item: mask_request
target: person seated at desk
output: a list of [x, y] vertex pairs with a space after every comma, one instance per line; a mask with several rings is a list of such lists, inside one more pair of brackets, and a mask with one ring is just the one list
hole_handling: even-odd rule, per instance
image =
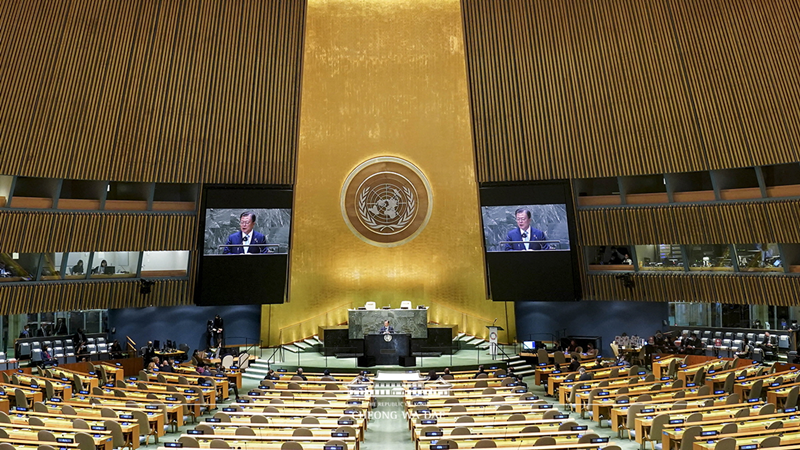
[[169, 358], [166, 358], [161, 364], [159, 368], [159, 372], [174, 373], [175, 371], [172, 362]]
[[514, 379], [518, 384], [527, 388], [527, 383], [524, 382], [523, 377], [515, 372], [515, 370], [513, 366], [508, 366], [506, 377]]
[[592, 357], [594, 357], [593, 358], [597, 356], [597, 349], [595, 349], [591, 343], [587, 343], [587, 347], [585, 352], [587, 356]]
[[658, 330], [653, 337], [653, 345], [657, 351], [662, 351], [660, 352], [666, 353], [670, 351], [671, 347], [669, 340], [664, 336], [660, 329]]
[[371, 381], [368, 379], [367, 372], [365, 371], [358, 372], [360, 373], [348, 384], [367, 384]]
[[391, 334], [395, 332], [393, 327], [390, 324], [389, 320], [385, 320], [383, 325], [380, 329], [379, 333], [382, 334]]
[[337, 381], [335, 377], [332, 376], [329, 369], [325, 369], [323, 372], [322, 379], [322, 381]]
[[482, 374], [486, 375], [486, 373], [483, 365], [480, 365], [479, 364], [477, 373], [473, 376], [473, 379], [477, 379]]
[[99, 266], [92, 269], [92, 274], [104, 274], [105, 270], [108, 265], [106, 260], [102, 260]]
[[84, 274], [85, 269], [84, 268], [84, 264], [83, 260], [79, 260], [76, 265], [72, 267], [71, 271], [72, 275]]
[[765, 332], [764, 337], [762, 341], [759, 346], [764, 352], [765, 359], [769, 358], [770, 359], [775, 359], [776, 353], [775, 341], [773, 336], [771, 336], [769, 332]]
[[571, 340], [569, 345], [567, 346], [566, 351], [568, 353], [572, 353], [576, 352], [580, 353], [582, 352], [582, 348], [577, 344], [575, 340]]
[[298, 366], [295, 376], [296, 376], [300, 378], [304, 381], [308, 381], [307, 377], [303, 374], [303, 369], [299, 367]]
[[280, 378], [276, 375], [274, 370], [273, 369], [269, 369], [267, 374], [265, 375], [264, 379], [269, 380], [279, 380]]
[[752, 347], [748, 338], [746, 336], [743, 341], [742, 348], [741, 350], [736, 352], [735, 355], [736, 358], [748, 359], [751, 358], [752, 351]]
[[196, 372], [200, 375], [211, 375], [210, 371], [208, 370], [207, 369], [205, 364], [202, 361], [197, 364]]
[[114, 340], [109, 347], [108, 350], [111, 358], [114, 359], [122, 358], [122, 352], [123, 354], [122, 348], [118, 340]]
[[428, 373], [427, 378], [428, 381], [435, 381], [440, 377], [435, 369], [431, 369]]
[[46, 367], [53, 366], [57, 365], [57, 361], [53, 358], [50, 352], [50, 349], [47, 345], [42, 348], [41, 357], [42, 355], [41, 367]]
[[147, 370], [150, 371], [156, 370], [160, 370], [160, 360], [158, 356], [153, 356], [150, 361], [147, 367]]
[[578, 359], [576, 358], [572, 358], [568, 367], [568, 372], [573, 372], [577, 371], [580, 367], [580, 363]]
[[591, 373], [587, 372], [585, 368], [584, 367], [580, 367], [578, 371], [580, 375], [579, 376], [578, 381], [589, 381], [593, 379], [593, 375]]

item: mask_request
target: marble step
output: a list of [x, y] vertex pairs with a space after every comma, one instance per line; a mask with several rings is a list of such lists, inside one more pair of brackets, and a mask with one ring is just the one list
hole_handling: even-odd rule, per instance
[[454, 343], [456, 341], [462, 340], [460, 339], [466, 335], [466, 333], [462, 332], [461, 333], [457, 333], [459, 334], [454, 338], [453, 339]]
[[476, 346], [482, 343], [486, 342], [486, 340], [481, 338], [473, 337], [474, 338], [466, 342], [467, 345], [472, 345]]
[[294, 344], [286, 344], [282, 345], [282, 348], [292, 353], [297, 353], [301, 351], [302, 349]]

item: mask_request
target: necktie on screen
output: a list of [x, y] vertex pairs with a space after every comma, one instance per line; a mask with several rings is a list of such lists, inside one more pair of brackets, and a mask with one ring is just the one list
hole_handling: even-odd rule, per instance
[[243, 243], [247, 243], [249, 238], [248, 237], [246, 234], [243, 238]]
[[522, 232], [522, 235], [521, 236], [523, 240], [527, 238], [527, 232]]

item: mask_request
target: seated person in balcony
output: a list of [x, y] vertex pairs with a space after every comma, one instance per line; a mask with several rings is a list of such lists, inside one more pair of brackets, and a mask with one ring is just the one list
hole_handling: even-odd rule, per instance
[[100, 264], [100, 266], [94, 268], [92, 271], [93, 274], [103, 274], [105, 271], [105, 269], [108, 265], [106, 260], [102, 260]]
[[9, 277], [13, 276], [13, 275], [12, 271], [8, 268], [6, 266], [4, 262], [0, 261], [0, 277]]
[[739, 358], [748, 359], [752, 357], [752, 347], [748, 338], [746, 336], [743, 341], [742, 348], [741, 350], [735, 353], [735, 357]]
[[530, 210], [524, 208], [520, 208], [515, 211], [515, 218], [517, 226], [508, 232], [505, 240], [515, 242], [504, 244], [504, 251], [519, 251], [542, 250], [549, 250], [550, 246], [544, 242], [535, 242], [547, 240], [546, 233], [530, 226], [532, 215]]
[[31, 334], [30, 330], [30, 326], [26, 324], [23, 329], [20, 333], [19, 338], [21, 338], [19, 339], [32, 337]]
[[84, 274], [85, 269], [84, 268], [84, 264], [83, 260], [79, 260], [76, 265], [72, 267], [71, 271], [73, 275]]
[[756, 319], [753, 323], [752, 328], [757, 329], [761, 329], [762, 327], [762, 325], [759, 319]]

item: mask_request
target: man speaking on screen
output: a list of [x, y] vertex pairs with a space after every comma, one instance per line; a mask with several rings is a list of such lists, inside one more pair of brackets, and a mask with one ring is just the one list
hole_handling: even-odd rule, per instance
[[254, 230], [256, 222], [256, 216], [253, 212], [245, 211], [240, 215], [239, 220], [240, 231], [234, 233], [229, 236], [225, 244], [223, 251], [224, 254], [254, 254], [267, 252], [267, 247], [263, 245], [253, 245], [256, 244], [266, 244], [266, 239], [264, 235]]
[[548, 250], [551, 249], [545, 242], [536, 242], [547, 240], [545, 232], [537, 229], [530, 226], [532, 216], [531, 211], [525, 208], [520, 208], [515, 211], [515, 216], [517, 227], [509, 231], [505, 241], [513, 241], [513, 243], [506, 243], [504, 247], [504, 251]]

